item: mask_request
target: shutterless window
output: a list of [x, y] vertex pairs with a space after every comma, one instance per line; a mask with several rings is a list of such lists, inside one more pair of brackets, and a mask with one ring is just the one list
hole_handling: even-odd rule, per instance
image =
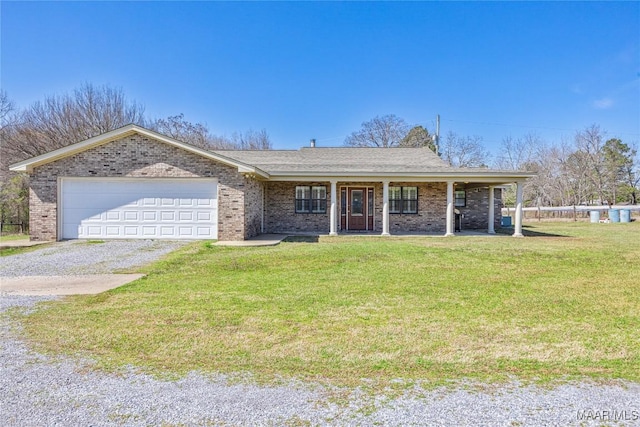
[[389, 212], [392, 213], [414, 214], [418, 212], [418, 192], [417, 187], [389, 187]]
[[326, 186], [313, 186], [311, 190], [311, 199], [312, 213], [326, 213]]
[[418, 206], [418, 200], [417, 187], [402, 187], [403, 211], [402, 213], [410, 213], [414, 214], [418, 212], [417, 204]]
[[465, 207], [466, 205], [466, 191], [462, 190], [458, 190], [454, 192], [454, 206], [457, 207]]
[[295, 207], [295, 213], [326, 213], [326, 186], [296, 186]]
[[389, 187], [389, 213], [401, 213], [402, 203], [402, 187]]

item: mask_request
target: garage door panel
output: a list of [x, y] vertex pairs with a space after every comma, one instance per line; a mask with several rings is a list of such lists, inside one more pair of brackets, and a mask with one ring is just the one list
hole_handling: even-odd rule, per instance
[[135, 237], [138, 233], [138, 227], [136, 226], [125, 226], [123, 227], [124, 235], [127, 237]]
[[167, 221], [169, 222], [173, 222], [176, 220], [175, 216], [175, 212], [171, 211], [161, 211], [160, 214], [160, 220], [163, 222]]
[[119, 211], [110, 211], [106, 212], [106, 220], [109, 221], [119, 221], [121, 220], [121, 216]]
[[178, 216], [179, 221], [193, 221], [193, 212], [191, 211], [182, 211], [178, 212], [179, 218]]
[[124, 215], [123, 220], [126, 221], [138, 221], [139, 219], [139, 212], [135, 211], [130, 211], [128, 210], [123, 212]]
[[137, 238], [210, 239], [217, 238], [217, 184], [215, 180], [207, 179], [197, 180], [193, 179], [179, 180], [151, 179], [63, 179], [61, 188], [62, 238]]
[[212, 220], [211, 216], [211, 212], [205, 212], [199, 211], [196, 213], [197, 217], [197, 221], [206, 221], [208, 222]]
[[98, 236], [102, 235], [102, 227], [99, 225], [95, 226], [87, 225], [89, 226], [82, 227], [78, 227], [78, 229], [79, 233], [80, 233], [86, 230], [86, 234], [89, 236]]
[[157, 212], [146, 209], [142, 212], [142, 220], [145, 221], [156, 221], [157, 219]]

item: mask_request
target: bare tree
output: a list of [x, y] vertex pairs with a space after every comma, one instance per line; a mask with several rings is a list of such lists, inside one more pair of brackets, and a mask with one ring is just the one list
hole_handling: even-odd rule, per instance
[[26, 219], [28, 208], [28, 181], [26, 177], [9, 172], [8, 166], [12, 163], [42, 154], [110, 131], [132, 123], [148, 127], [181, 141], [206, 149], [271, 149], [271, 143], [266, 130], [236, 133], [230, 138], [211, 134], [205, 124], [188, 122], [182, 114], [148, 122], [144, 119], [144, 108], [138, 103], [128, 101], [121, 89], [85, 84], [70, 94], [49, 96], [24, 110], [17, 111], [14, 104], [4, 91], [0, 91], [0, 213], [3, 220], [12, 217], [14, 221]]
[[636, 205], [638, 202], [638, 193], [640, 190], [640, 151], [636, 147], [632, 147], [632, 152], [634, 153], [633, 162], [625, 167], [624, 174], [624, 181], [628, 191], [629, 195], [629, 200], [631, 204]]
[[211, 143], [212, 137], [206, 125], [199, 123], [194, 124], [184, 119], [184, 114], [166, 117], [166, 119], [159, 119], [148, 124], [148, 127], [162, 134], [197, 147], [205, 149], [213, 148]]
[[538, 135], [534, 134], [526, 134], [525, 136], [515, 139], [511, 136], [503, 138], [500, 149], [500, 153], [497, 157], [494, 166], [499, 169], [508, 170], [524, 170], [526, 166], [531, 163], [537, 150], [542, 147], [544, 147], [544, 143]]
[[589, 181], [591, 185], [591, 189], [597, 196], [601, 204], [604, 204], [607, 199], [606, 195], [607, 171], [605, 164], [604, 145], [603, 143], [604, 135], [599, 126], [594, 124], [581, 131], [576, 133], [575, 142], [576, 152], [573, 159], [576, 163], [576, 167], [583, 168], [580, 172], [583, 178]]
[[470, 136], [462, 137], [450, 131], [446, 136], [442, 145], [441, 150], [443, 160], [447, 161], [451, 166], [460, 167], [481, 167], [486, 166], [488, 162], [489, 154], [482, 144], [482, 138], [478, 136]]
[[268, 150], [272, 148], [272, 144], [269, 135], [265, 129], [258, 131], [250, 130], [243, 132], [237, 132], [232, 135], [231, 142], [234, 148], [240, 150]]
[[7, 155], [6, 148], [7, 145], [11, 144], [12, 136], [15, 131], [15, 127], [19, 120], [19, 115], [16, 110], [14, 102], [10, 99], [4, 90], [0, 90], [0, 179], [4, 182], [5, 178], [9, 176], [8, 166], [12, 161], [11, 156]]
[[13, 162], [36, 156], [67, 145], [78, 142], [132, 123], [144, 125], [143, 106], [134, 102], [128, 102], [122, 90], [106, 86], [96, 87], [90, 84], [85, 84], [70, 95], [48, 96], [44, 101], [35, 103], [21, 114], [20, 120], [10, 136], [2, 143], [2, 154]]
[[28, 181], [27, 177], [21, 174], [17, 174], [9, 171], [8, 167], [12, 159], [4, 154], [4, 147], [10, 143], [12, 135], [15, 131], [15, 126], [19, 123], [20, 116], [16, 110], [15, 104], [4, 90], [0, 90], [0, 223], [20, 223], [28, 221]]
[[9, 98], [7, 92], [0, 88], [0, 130], [15, 123], [15, 111], [16, 113], [15, 103]]
[[409, 126], [403, 119], [391, 114], [383, 116], [377, 116], [369, 121], [363, 122], [360, 130], [354, 132], [345, 139], [344, 145], [355, 147], [394, 147], [398, 146], [409, 130]]
[[148, 125], [151, 129], [175, 139], [208, 150], [217, 149], [240, 150], [267, 150], [272, 148], [271, 142], [268, 134], [265, 129], [258, 131], [250, 130], [243, 132], [234, 132], [230, 138], [223, 136], [213, 135], [205, 124], [199, 123], [192, 123], [184, 119], [184, 114], [180, 114], [175, 116], [170, 116], [165, 119], [159, 119], [152, 122]]

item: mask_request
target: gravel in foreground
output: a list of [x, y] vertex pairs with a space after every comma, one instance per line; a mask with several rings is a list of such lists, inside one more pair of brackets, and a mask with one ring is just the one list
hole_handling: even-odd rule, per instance
[[30, 252], [3, 257], [0, 266], [0, 277], [37, 276], [56, 276], [102, 274], [113, 273], [119, 270], [145, 265], [156, 260], [162, 256], [191, 242], [189, 241], [140, 240], [110, 240], [95, 244], [85, 240], [71, 240], [57, 243], [51, 246], [39, 248]]
[[[123, 374], [107, 374], [91, 369], [91, 362], [48, 357], [31, 351], [20, 338], [20, 325], [9, 316], [1, 314], [0, 333], [2, 342], [0, 353], [0, 426], [121, 426], [177, 425], [194, 426], [212, 425], [269, 426], [281, 425], [390, 426], [589, 426], [612, 425], [640, 426], [640, 384], [627, 382], [603, 385], [587, 382], [567, 384], [550, 389], [520, 385], [516, 382], [497, 386], [472, 383], [426, 391], [417, 386], [398, 397], [370, 396], [358, 390], [348, 391], [295, 382], [276, 386], [258, 386], [247, 381], [240, 383], [229, 382], [225, 377], [193, 373], [177, 381], [158, 380], [131, 370]], [[9, 309], [32, 310], [37, 302], [55, 298], [0, 295], [0, 312]]]

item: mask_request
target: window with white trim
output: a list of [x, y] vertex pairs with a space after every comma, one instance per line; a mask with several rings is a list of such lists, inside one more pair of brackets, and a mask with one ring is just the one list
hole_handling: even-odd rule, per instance
[[466, 205], [466, 191], [464, 190], [456, 190], [454, 193], [454, 206], [457, 207], [465, 207]]
[[414, 186], [412, 187], [399, 187], [393, 186], [389, 188], [389, 213], [404, 214], [416, 214], [418, 211], [418, 188]]
[[313, 213], [322, 214], [326, 213], [326, 203], [327, 195], [326, 186], [296, 186], [295, 199], [295, 213]]

